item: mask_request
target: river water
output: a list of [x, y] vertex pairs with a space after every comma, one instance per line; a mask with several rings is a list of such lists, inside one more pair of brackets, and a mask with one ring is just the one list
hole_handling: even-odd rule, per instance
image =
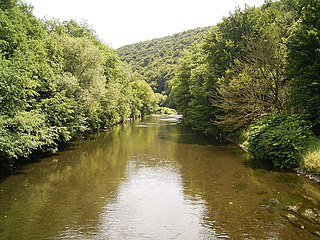
[[89, 139], [73, 142], [71, 147], [55, 155], [25, 166], [17, 174], [0, 181], [0, 239], [96, 239], [196, 239], [320, 239], [319, 216], [320, 188], [318, 183], [292, 173], [271, 171], [257, 163], [248, 160], [242, 150], [232, 144], [222, 144], [214, 139], [202, 137], [191, 132], [178, 123], [176, 117], [152, 116], [143, 121], [121, 125], [93, 136]]

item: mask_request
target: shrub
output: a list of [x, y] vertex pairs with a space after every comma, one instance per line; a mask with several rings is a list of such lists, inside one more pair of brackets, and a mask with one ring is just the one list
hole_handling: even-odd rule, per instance
[[255, 158], [260, 159], [267, 159], [272, 161], [276, 167], [283, 168], [292, 168], [298, 166], [298, 162], [302, 152], [305, 150], [308, 144], [313, 137], [311, 129], [311, 124], [300, 116], [294, 115], [275, 114], [275, 115], [266, 116], [259, 119], [251, 125], [248, 128], [244, 133], [245, 142], [243, 144], [251, 150]]
[[315, 173], [319, 175], [320, 175], [320, 139], [314, 139], [314, 141], [310, 142], [310, 143], [307, 148], [306, 152], [302, 155], [302, 161], [301, 165], [302, 169], [303, 169], [309, 172]]
[[9, 118], [5, 116], [0, 116], [0, 160], [13, 159], [17, 159], [20, 157], [27, 157], [36, 150], [40, 150], [44, 152], [55, 152], [57, 149], [57, 145], [55, 141], [58, 139], [57, 127], [51, 127], [46, 124], [44, 115], [36, 111], [19, 111], [13, 118]]
[[176, 110], [171, 108], [165, 107], [159, 107], [156, 112], [156, 113], [161, 114], [173, 115], [177, 114]]

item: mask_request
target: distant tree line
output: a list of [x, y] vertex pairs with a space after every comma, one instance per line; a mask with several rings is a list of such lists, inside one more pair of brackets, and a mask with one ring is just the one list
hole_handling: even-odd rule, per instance
[[133, 73], [128, 64], [122, 62], [116, 53], [98, 39], [94, 31], [85, 23], [78, 23], [74, 21], [61, 22], [57, 20], [43, 21], [38, 20], [32, 13], [32, 7], [16, 0], [0, 0], [0, 155], [0, 164], [2, 172], [6, 169], [12, 168], [16, 159], [29, 157], [32, 153], [43, 152], [55, 152], [60, 144], [88, 133], [94, 132], [102, 128], [108, 127], [127, 119], [149, 114], [156, 109], [159, 98], [138, 73]]
[[[178, 60], [182, 55], [185, 48], [201, 40], [204, 35], [209, 29], [209, 26], [204, 28], [199, 28], [186, 31], [169, 36], [127, 45], [118, 49], [117, 52], [122, 60], [130, 64], [135, 72], [137, 72], [142, 75], [156, 93], [162, 94], [166, 100], [169, 93], [168, 82], [172, 79], [175, 74], [175, 71], [178, 64]], [[163, 101], [163, 105], [169, 105], [169, 98], [167, 101]]]

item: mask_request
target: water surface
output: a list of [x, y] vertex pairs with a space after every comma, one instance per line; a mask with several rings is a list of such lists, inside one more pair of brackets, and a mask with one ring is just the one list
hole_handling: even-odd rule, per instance
[[89, 139], [74, 142], [72, 147], [60, 153], [24, 167], [16, 175], [8, 177], [0, 183], [0, 239], [163, 239], [320, 239], [319, 216], [320, 189], [318, 183], [292, 173], [282, 173], [268, 170], [246, 159], [243, 152], [235, 145], [221, 144], [213, 138], [204, 138], [185, 129], [172, 117], [154, 116], [136, 123], [120, 125], [93, 136]]

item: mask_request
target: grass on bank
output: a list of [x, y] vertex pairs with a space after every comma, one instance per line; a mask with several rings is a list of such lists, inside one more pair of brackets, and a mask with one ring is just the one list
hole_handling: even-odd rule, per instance
[[301, 165], [302, 169], [308, 172], [314, 173], [318, 175], [320, 175], [320, 138], [318, 138], [314, 140], [308, 145], [307, 151], [302, 155], [302, 160]]

